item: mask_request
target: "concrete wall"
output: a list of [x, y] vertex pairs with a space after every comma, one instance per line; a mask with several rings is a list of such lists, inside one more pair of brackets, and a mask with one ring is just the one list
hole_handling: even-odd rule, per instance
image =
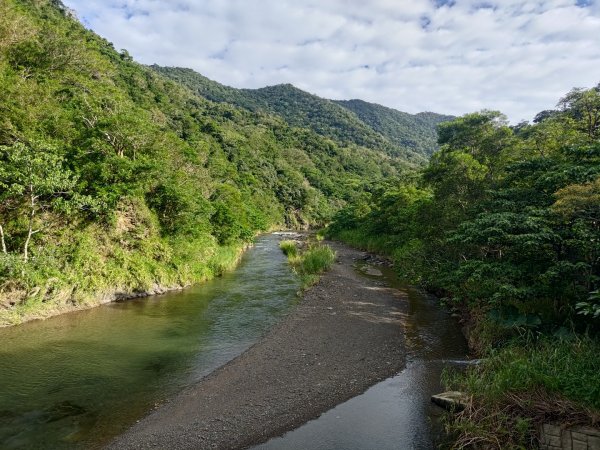
[[543, 450], [600, 450], [600, 430], [587, 427], [577, 427], [565, 429], [551, 424], [544, 424], [540, 430], [540, 448]]

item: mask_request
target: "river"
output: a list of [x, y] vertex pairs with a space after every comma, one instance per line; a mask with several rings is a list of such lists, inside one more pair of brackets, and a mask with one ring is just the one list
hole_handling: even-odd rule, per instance
[[[97, 448], [130, 426], [154, 407], [241, 353], [254, 343], [296, 303], [299, 283], [278, 247], [279, 235], [262, 236], [244, 256], [235, 271], [196, 287], [162, 296], [118, 303], [0, 330], [2, 345], [0, 352], [0, 449], [64, 449]], [[405, 326], [408, 361], [405, 370], [299, 428], [258, 447], [262, 449], [361, 449], [433, 448], [437, 431], [434, 418], [438, 412], [429, 402], [429, 395], [439, 389], [439, 378], [442, 368], [462, 363], [467, 350], [457, 323], [440, 307], [435, 299], [397, 283], [392, 271], [358, 264], [356, 269], [367, 277], [381, 270], [380, 283], [408, 290], [409, 305]]]
[[267, 235], [257, 239], [256, 244], [246, 252], [236, 270], [201, 285], [166, 295], [112, 304], [0, 330], [0, 449], [51, 449], [96, 448], [123, 431], [157, 404], [241, 353], [260, 338], [298, 299], [299, 282], [278, 247], [279, 236]]

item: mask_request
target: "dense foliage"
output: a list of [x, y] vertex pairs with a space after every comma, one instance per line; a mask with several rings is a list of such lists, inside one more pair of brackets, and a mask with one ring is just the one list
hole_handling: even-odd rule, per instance
[[597, 425], [600, 415], [600, 394], [598, 390], [600, 305], [600, 85], [589, 90], [573, 89], [559, 102], [557, 110], [540, 113], [531, 124], [523, 123], [510, 128], [501, 113], [486, 111], [467, 115], [438, 126], [440, 151], [434, 154], [428, 166], [411, 180], [378, 182], [337, 214], [329, 233], [354, 244], [391, 255], [401, 276], [439, 293], [463, 318], [473, 348], [485, 357], [484, 362], [451, 379], [446, 387], [468, 393], [469, 402], [461, 414], [448, 416], [447, 429], [453, 437], [452, 448], [536, 448], [536, 428], [549, 421], [568, 424]]
[[274, 227], [302, 227], [326, 222], [339, 207], [363, 189], [364, 181], [398, 176], [408, 164], [377, 149], [337, 143], [309, 129], [291, 127], [283, 118], [222, 103], [213, 103], [151, 69], [135, 63], [126, 51], [116, 51], [110, 43], [86, 29], [56, 0], [8, 0], [0, 3], [0, 308], [1, 322], [13, 322], [44, 309], [60, 309], [93, 301], [99, 293], [147, 291], [157, 285], [172, 286], [188, 284], [215, 275], [235, 262], [239, 249], [258, 232]]
[[400, 147], [408, 148], [428, 157], [438, 149], [436, 125], [451, 120], [455, 117], [428, 112], [419, 113], [414, 115], [392, 109], [381, 105], [370, 103], [360, 100], [336, 101], [336, 103], [355, 113], [360, 119], [389, 140]]
[[422, 172], [411, 181], [377, 183], [337, 215], [330, 232], [349, 241], [393, 254], [402, 275], [414, 281], [419, 281], [470, 310], [484, 313], [495, 327], [508, 330], [518, 328], [555, 330], [560, 327], [584, 329], [598, 325], [600, 274], [600, 86], [589, 90], [574, 89], [560, 101], [558, 110], [538, 115], [535, 123], [510, 127], [500, 113], [486, 111], [467, 115], [439, 126], [439, 141], [441, 149]]
[[341, 145], [355, 145], [380, 150], [416, 164], [423, 164], [436, 148], [436, 124], [448, 120], [452, 117], [431, 113], [422, 113], [413, 115], [358, 100], [348, 101], [330, 101], [303, 91], [289, 84], [272, 86], [254, 90], [250, 89], [237, 89], [225, 86], [200, 75], [189, 69], [151, 66], [156, 70], [187, 86], [193, 91], [204, 97], [216, 102], [224, 102], [257, 112], [263, 112], [280, 116], [290, 125], [310, 129], [322, 136], [329, 138]]

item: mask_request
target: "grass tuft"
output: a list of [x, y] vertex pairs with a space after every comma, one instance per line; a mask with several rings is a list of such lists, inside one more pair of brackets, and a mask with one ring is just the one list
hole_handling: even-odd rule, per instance
[[309, 245], [306, 250], [300, 251], [298, 247], [294, 241], [281, 241], [280, 248], [287, 257], [294, 270], [301, 277], [303, 289], [316, 283], [319, 279], [321, 274], [330, 268], [333, 264], [335, 260], [336, 254], [329, 246], [318, 243]]
[[335, 260], [336, 253], [327, 245], [312, 246], [303, 254], [300, 265], [300, 272], [304, 274], [315, 275], [319, 275], [330, 268]]
[[292, 258], [297, 256], [298, 254], [298, 249], [296, 244], [295, 241], [289, 240], [284, 240], [280, 242], [279, 247], [288, 258]]

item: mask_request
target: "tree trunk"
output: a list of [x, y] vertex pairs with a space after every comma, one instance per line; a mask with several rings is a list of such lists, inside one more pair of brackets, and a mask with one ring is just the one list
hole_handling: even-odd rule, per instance
[[33, 225], [35, 213], [35, 197], [33, 193], [33, 186], [30, 185], [30, 211], [28, 227], [28, 233], [27, 238], [24, 245], [23, 253], [24, 261], [27, 262], [28, 260], [28, 248], [32, 237], [34, 233], [33, 229]]
[[7, 254], [7, 250], [6, 246], [5, 239], [4, 231], [2, 225], [0, 225], [0, 239], [2, 251], [5, 254]]
[[24, 249], [23, 253], [24, 261], [27, 262], [28, 260], [28, 249], [31, 238], [32, 234], [33, 235], [31, 227], [29, 229], [27, 238], [24, 245]]

